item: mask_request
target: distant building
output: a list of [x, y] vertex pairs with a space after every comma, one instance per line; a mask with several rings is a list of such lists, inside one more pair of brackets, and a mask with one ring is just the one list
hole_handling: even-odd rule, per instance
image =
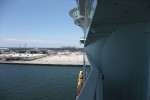
[[24, 50], [20, 50], [19, 53], [26, 53], [28, 51]]
[[9, 48], [0, 48], [0, 50], [9, 50]]
[[8, 51], [10, 49], [8, 48], [0, 48], [0, 51], [4, 52], [2, 51]]
[[0, 52], [3, 54], [4, 53], [5, 54], [9, 54], [10, 52], [9, 48], [0, 48]]
[[36, 54], [40, 51], [36, 49], [33, 49], [29, 51], [31, 52], [30, 53], [32, 54]]

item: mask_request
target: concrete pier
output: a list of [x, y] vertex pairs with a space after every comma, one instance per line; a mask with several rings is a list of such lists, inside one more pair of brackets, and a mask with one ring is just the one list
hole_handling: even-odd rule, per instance
[[37, 64], [41, 65], [39, 64], [45, 65], [43, 64], [48, 65], [83, 65], [83, 54], [76, 52], [72, 52], [74, 53], [66, 54], [68, 55], [61, 53], [63, 54], [49, 55], [39, 55], [42, 57], [38, 57], [36, 54], [37, 58], [38, 59], [26, 60], [14, 60], [10, 61], [12, 60], [9, 61], [1, 60], [0, 63], [15, 64]]

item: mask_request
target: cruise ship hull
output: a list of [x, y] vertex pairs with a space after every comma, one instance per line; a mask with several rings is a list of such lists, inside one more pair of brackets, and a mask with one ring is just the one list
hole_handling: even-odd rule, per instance
[[[89, 76], [85, 81], [83, 88], [81, 92], [77, 98], [77, 100], [150, 100], [150, 0], [114, 0], [116, 1], [106, 0], [78, 0], [78, 5], [81, 11], [82, 16], [84, 16], [84, 37], [86, 41], [84, 42], [85, 53], [87, 56], [91, 66], [91, 72]], [[85, 6], [85, 10], [79, 5], [84, 2]], [[83, 71], [85, 76], [86, 70], [86, 66]]]

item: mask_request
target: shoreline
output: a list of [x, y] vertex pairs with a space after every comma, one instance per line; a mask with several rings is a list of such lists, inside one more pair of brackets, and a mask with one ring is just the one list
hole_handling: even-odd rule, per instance
[[4, 64], [17, 65], [36, 65], [41, 66], [39, 65], [48, 66], [71, 66], [78, 67], [82, 67], [84, 65], [76, 64], [50, 64], [36, 63], [23, 63], [9, 62], [0, 62], [0, 64]]
[[[74, 52], [76, 53], [72, 53], [68, 55], [67, 55], [63, 53], [61, 54], [53, 55], [38, 57], [37, 59], [33, 59], [29, 60], [31, 59], [26, 60], [22, 59], [24, 60], [9, 60], [11, 61], [4, 60], [0, 60], [0, 64], [16, 64], [20, 65], [18, 64], [23, 65], [41, 65], [56, 66], [83, 66], [83, 54], [81, 54]], [[32, 55], [35, 56], [41, 56], [39, 55]], [[17, 54], [14, 56], [18, 56]], [[22, 56], [24, 56], [23, 54]], [[32, 59], [32, 56], [31, 57]]]

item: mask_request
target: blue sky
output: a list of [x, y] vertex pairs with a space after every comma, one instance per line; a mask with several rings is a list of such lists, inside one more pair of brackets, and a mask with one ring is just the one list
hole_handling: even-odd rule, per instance
[[82, 47], [79, 43], [79, 38], [83, 36], [83, 33], [79, 26], [74, 25], [74, 21], [73, 20], [69, 15], [69, 11], [73, 8], [77, 7], [75, 0], [0, 0], [0, 47], [19, 47], [20, 43], [22, 46], [26, 43], [28, 48], [29, 47], [52, 47], [69, 46], [73, 46]]

